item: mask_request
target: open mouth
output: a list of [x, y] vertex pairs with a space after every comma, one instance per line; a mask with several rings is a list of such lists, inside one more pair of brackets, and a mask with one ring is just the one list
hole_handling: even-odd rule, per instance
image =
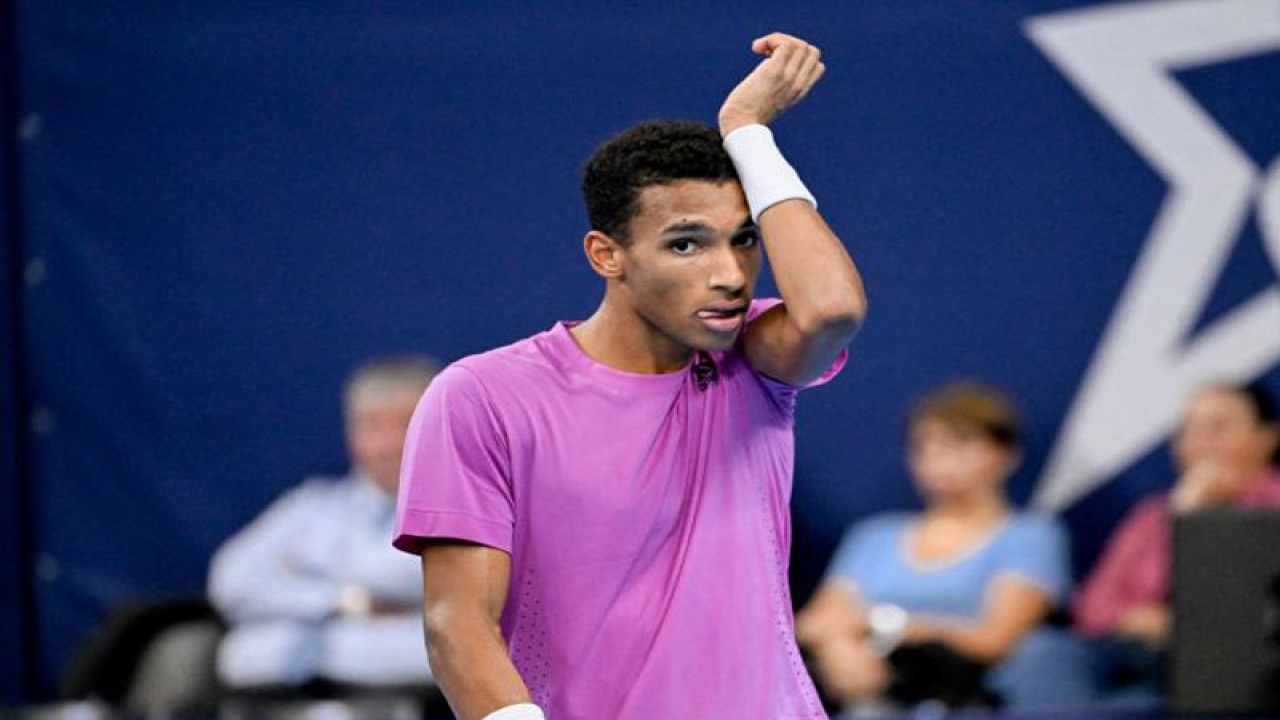
[[737, 331], [741, 326], [745, 317], [745, 307], [725, 307], [704, 309], [697, 312], [698, 319], [706, 326], [716, 332], [724, 333]]

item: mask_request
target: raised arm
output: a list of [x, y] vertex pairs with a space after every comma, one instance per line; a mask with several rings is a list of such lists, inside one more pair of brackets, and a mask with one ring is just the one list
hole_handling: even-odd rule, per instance
[[825, 71], [818, 49], [799, 39], [778, 32], [753, 41], [752, 50], [766, 57], [730, 94], [719, 111], [719, 128], [739, 173], [751, 210], [763, 237], [773, 274], [784, 303], [754, 321], [745, 339], [749, 361], [763, 373], [793, 385], [805, 385], [826, 370], [852, 338], [865, 316], [867, 305], [861, 277], [844, 246], [820, 216], [806, 189], [775, 147], [767, 125], [783, 111], [802, 100]]
[[510, 574], [510, 559], [506, 553], [489, 547], [467, 543], [436, 541], [422, 551], [425, 629], [429, 660], [436, 680], [460, 720], [479, 720], [502, 708], [530, 702], [530, 694], [512, 662], [500, 630], [499, 621], [505, 602]]

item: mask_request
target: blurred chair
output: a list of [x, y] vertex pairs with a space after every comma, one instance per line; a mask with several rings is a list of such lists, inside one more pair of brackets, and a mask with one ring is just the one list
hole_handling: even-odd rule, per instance
[[100, 702], [115, 712], [152, 717], [212, 717], [217, 711], [220, 693], [215, 671], [217, 646], [226, 629], [222, 620], [204, 598], [171, 599], [125, 602], [113, 608], [68, 664], [60, 681], [59, 695], [63, 700]]

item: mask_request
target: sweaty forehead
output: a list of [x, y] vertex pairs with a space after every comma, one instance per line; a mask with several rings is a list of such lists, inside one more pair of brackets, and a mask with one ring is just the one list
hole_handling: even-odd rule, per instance
[[668, 226], [680, 223], [704, 223], [716, 228], [731, 229], [738, 227], [750, 216], [740, 185], [732, 180], [717, 182], [698, 180], [682, 180], [671, 183], [644, 187], [639, 194], [638, 211], [632, 222], [633, 229], [644, 228], [651, 231], [659, 231]]

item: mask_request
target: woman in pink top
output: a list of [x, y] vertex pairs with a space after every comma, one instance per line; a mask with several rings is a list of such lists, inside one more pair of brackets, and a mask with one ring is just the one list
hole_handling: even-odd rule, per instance
[[1082, 586], [1073, 608], [1078, 630], [1098, 640], [1104, 656], [1114, 659], [1124, 657], [1130, 679], [1154, 689], [1159, 687], [1159, 658], [1169, 639], [1172, 622], [1169, 604], [1171, 519], [1174, 514], [1217, 506], [1280, 507], [1280, 425], [1275, 398], [1258, 382], [1245, 386], [1224, 384], [1207, 387], [1192, 397], [1172, 447], [1180, 475], [1172, 492], [1148, 498], [1135, 507], [1112, 535], [1098, 564]]

